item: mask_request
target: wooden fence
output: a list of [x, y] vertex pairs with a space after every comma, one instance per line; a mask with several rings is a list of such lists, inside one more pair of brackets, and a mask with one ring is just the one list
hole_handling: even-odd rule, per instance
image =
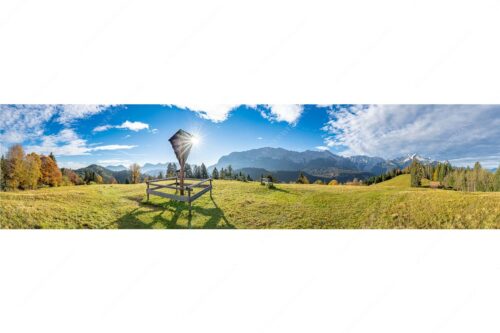
[[[191, 178], [185, 178], [184, 181], [196, 181], [196, 183], [190, 183], [192, 184], [184, 183], [183, 187], [180, 186], [178, 177], [171, 177], [147, 181], [147, 199], [149, 202], [150, 195], [154, 195], [173, 200], [185, 202], [189, 203], [189, 213], [191, 216], [192, 206], [192, 202], [204, 194], [210, 191], [210, 195], [212, 198], [212, 178], [204, 179], [203, 180]], [[175, 190], [175, 194], [162, 192], [158, 191], [161, 189], [168, 189]], [[180, 195], [176, 194], [182, 189], [187, 192], [187, 195]], [[171, 183], [164, 183], [160, 184], [159, 182], [164, 182], [167, 181], [174, 181]], [[202, 189], [195, 193], [194, 194], [194, 189]]]

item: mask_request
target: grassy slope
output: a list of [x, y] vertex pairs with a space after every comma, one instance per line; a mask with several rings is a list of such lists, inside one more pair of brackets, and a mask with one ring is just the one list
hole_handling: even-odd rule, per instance
[[207, 194], [194, 202], [193, 216], [189, 219], [185, 204], [173, 202], [159, 197], [151, 197], [151, 203], [145, 203], [145, 185], [100, 185], [56, 188], [12, 193], [0, 193], [0, 227], [5, 228], [184, 228], [190, 225], [194, 228], [500, 228], [500, 193], [464, 193], [440, 190], [409, 188], [409, 176], [403, 175], [383, 183], [368, 187], [279, 184], [274, 191], [255, 183], [246, 183], [230, 181], [215, 181], [213, 202]]

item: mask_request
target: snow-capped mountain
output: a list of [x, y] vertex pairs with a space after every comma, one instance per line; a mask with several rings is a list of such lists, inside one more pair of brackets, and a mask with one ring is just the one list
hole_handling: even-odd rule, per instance
[[292, 151], [281, 148], [276, 148], [266, 147], [244, 151], [231, 153], [220, 158], [217, 164], [210, 167], [209, 170], [213, 170], [214, 167], [221, 168], [231, 165], [233, 169], [254, 168], [263, 169], [269, 171], [293, 171], [302, 170], [316, 176], [327, 177], [334, 177], [340, 174], [347, 173], [351, 174], [355, 177], [360, 177], [365, 178], [370, 175], [378, 175], [396, 168], [401, 169], [406, 167], [411, 163], [414, 158], [424, 164], [433, 163], [431, 159], [423, 157], [417, 154], [413, 154], [399, 158], [388, 160], [378, 157], [373, 157], [361, 155], [357, 156], [346, 157], [334, 154], [329, 151], [315, 151], [309, 150], [302, 152]]

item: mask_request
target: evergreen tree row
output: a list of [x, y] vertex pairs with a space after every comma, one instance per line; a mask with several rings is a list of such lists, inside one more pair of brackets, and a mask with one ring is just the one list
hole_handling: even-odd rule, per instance
[[495, 174], [483, 168], [479, 162], [476, 162], [473, 168], [462, 168], [452, 167], [448, 162], [444, 163], [439, 163], [432, 166], [424, 165], [414, 158], [409, 168], [409, 172], [411, 176], [411, 187], [419, 187], [422, 183], [422, 179], [428, 179], [438, 183], [441, 187], [460, 191], [473, 192], [481, 191], [483, 192], [500, 191], [500, 166]]
[[402, 170], [398, 169], [392, 169], [381, 175], [371, 177], [365, 180], [364, 181], [363, 183], [367, 185], [371, 185], [383, 182], [391, 179], [404, 173]]

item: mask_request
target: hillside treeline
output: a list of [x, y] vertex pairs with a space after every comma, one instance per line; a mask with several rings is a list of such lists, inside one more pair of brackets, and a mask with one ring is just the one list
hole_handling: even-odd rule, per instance
[[411, 176], [411, 187], [419, 187], [422, 183], [422, 179], [428, 179], [438, 183], [443, 188], [469, 192], [475, 192], [479, 191], [484, 192], [500, 191], [500, 167], [495, 173], [483, 168], [479, 162], [476, 162], [473, 168], [453, 167], [448, 162], [444, 163], [438, 163], [434, 165], [424, 165], [415, 159], [408, 168]]
[[84, 180], [72, 170], [58, 167], [56, 159], [52, 153], [47, 156], [38, 154], [33, 152], [27, 155], [21, 145], [13, 145], [8, 151], [6, 155], [1, 157], [0, 166], [0, 190], [12, 190], [23, 189], [21, 190], [35, 189], [41, 187], [49, 187], [84, 184]]
[[[42, 154], [32, 153], [26, 154], [22, 146], [18, 144], [10, 147], [6, 155], [1, 157], [0, 164], [0, 190], [25, 190], [36, 189], [42, 187], [54, 187], [61, 186], [80, 185], [96, 183], [104, 183], [102, 176], [94, 172], [85, 172], [83, 177], [70, 169], [64, 168], [59, 168], [55, 157], [52, 153], [47, 156]], [[109, 183], [116, 183], [116, 180], [112, 179]]]
[[403, 174], [408, 172], [405, 170], [395, 169], [391, 169], [385, 173], [377, 176], [373, 176], [363, 181], [363, 183], [367, 185], [371, 185], [383, 182], [391, 179], [395, 177]]

